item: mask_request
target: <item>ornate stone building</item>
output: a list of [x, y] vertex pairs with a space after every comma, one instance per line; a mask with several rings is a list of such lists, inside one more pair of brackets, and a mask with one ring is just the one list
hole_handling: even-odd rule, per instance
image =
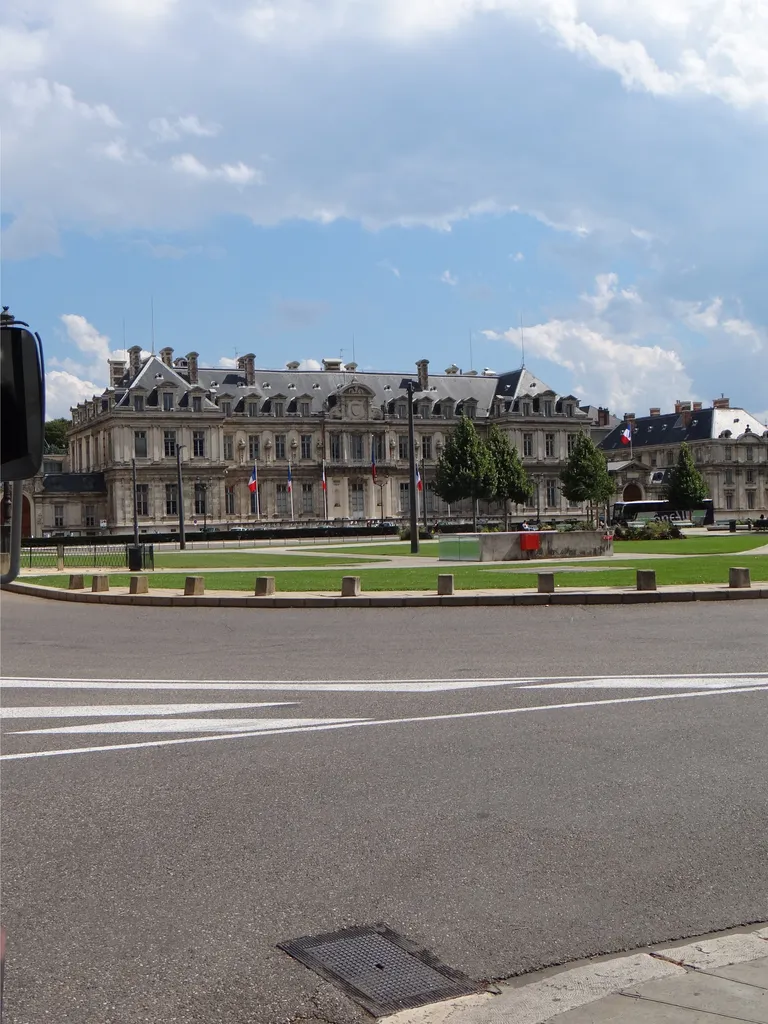
[[[175, 359], [169, 347], [142, 362], [140, 347], [133, 347], [126, 361], [110, 361], [110, 386], [99, 396], [74, 408], [68, 461], [74, 473], [102, 473], [106, 486], [105, 516], [110, 532], [126, 532], [132, 525], [132, 459], [136, 463], [138, 512], [142, 530], [176, 531], [178, 523], [177, 451], [181, 452], [186, 522], [189, 528], [243, 526], [264, 521], [336, 519], [390, 519], [406, 515], [409, 511], [407, 396], [400, 386], [403, 374], [362, 372], [354, 365], [326, 358], [322, 370], [301, 370], [297, 361], [280, 370], [260, 369], [252, 353], [239, 358], [236, 369], [200, 367], [197, 352]], [[574, 396], [560, 396], [526, 369], [505, 373], [461, 373], [454, 365], [441, 374], [429, 374], [429, 389], [414, 396], [417, 455], [424, 483], [423, 499], [431, 516], [466, 513], [470, 508], [448, 508], [432, 494], [433, 471], [446, 437], [462, 414], [474, 419], [481, 431], [492, 421], [511, 436], [538, 488], [524, 515], [537, 511], [549, 519], [581, 511], [563, 499], [558, 478], [578, 431], [591, 428], [591, 420]], [[258, 504], [248, 485], [254, 463], [258, 470]], [[371, 478], [372, 450], [376, 465], [376, 482]], [[327, 490], [321, 486], [324, 466]]]
[[[731, 408], [728, 397], [713, 400], [712, 407], [706, 408], [699, 402], [677, 402], [673, 413], [662, 414], [660, 408], [652, 408], [648, 417], [637, 417], [631, 413], [605, 437], [600, 446], [606, 453], [609, 468], [617, 478], [617, 498], [636, 500], [660, 498], [669, 469], [676, 463], [681, 441], [689, 444], [695, 462], [705, 479], [714, 502], [716, 517], [725, 518], [731, 513], [741, 518], [752, 518], [768, 511], [768, 429], [758, 419], [741, 408]], [[632, 431], [632, 445], [622, 443], [621, 435], [628, 424]]]

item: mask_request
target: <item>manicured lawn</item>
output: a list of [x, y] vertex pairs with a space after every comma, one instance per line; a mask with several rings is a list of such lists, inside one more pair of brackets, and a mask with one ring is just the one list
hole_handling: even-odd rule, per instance
[[[596, 571], [559, 572], [557, 566], [545, 565], [540, 567], [542, 571], [555, 571], [557, 586], [584, 588], [597, 587], [630, 587], [634, 585], [636, 568], [655, 569], [659, 585], [684, 585], [698, 583], [728, 583], [728, 565], [725, 560], [700, 557], [687, 557], [672, 559], [650, 559], [634, 564], [626, 561], [612, 562], [609, 569], [604, 562], [591, 564]], [[457, 589], [517, 589], [535, 586], [538, 567], [533, 566], [530, 572], [506, 571], [495, 564], [482, 566], [464, 565], [452, 569]], [[411, 590], [436, 590], [438, 568], [414, 566], [400, 569], [362, 569], [358, 571], [364, 591]], [[339, 590], [344, 571], [325, 569], [312, 572], [275, 572], [277, 590], [282, 592]], [[204, 572], [207, 589], [253, 591], [254, 572], [230, 573]], [[768, 580], [768, 556], [747, 556], [739, 557], [739, 564], [750, 568], [752, 579], [756, 582]], [[150, 587], [183, 590], [185, 574], [163, 573], [149, 576]], [[24, 577], [24, 582], [55, 586], [66, 586], [67, 576], [62, 575], [45, 577]], [[113, 586], [127, 586], [129, 576], [121, 574], [110, 577]], [[590, 563], [578, 563], [580, 569], [590, 568]], [[86, 586], [90, 587], [90, 576], [86, 576]]]
[[768, 533], [748, 536], [695, 536], [680, 540], [658, 541], [614, 541], [614, 551], [616, 555], [621, 555], [635, 553], [687, 555], [710, 555], [735, 553], [749, 550], [768, 544]]
[[[350, 546], [337, 546], [324, 550], [346, 554], [371, 555], [390, 557], [395, 556], [411, 556], [409, 540], [389, 543], [379, 543]], [[438, 540], [433, 541], [420, 541], [420, 549], [417, 557], [438, 557]]]
[[223, 568], [236, 567], [249, 568], [300, 567], [366, 564], [367, 559], [336, 555], [323, 555], [278, 554], [263, 553], [259, 551], [243, 551], [216, 550], [214, 551], [157, 552], [155, 556], [155, 568]]

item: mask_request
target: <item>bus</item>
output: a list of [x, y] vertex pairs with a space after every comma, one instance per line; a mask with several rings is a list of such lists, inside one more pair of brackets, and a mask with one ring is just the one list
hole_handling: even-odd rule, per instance
[[618, 502], [614, 503], [611, 523], [615, 525], [639, 525], [648, 520], [669, 520], [675, 522], [692, 522], [696, 525], [714, 525], [714, 506], [712, 498], [708, 498], [696, 504], [693, 509], [683, 510], [674, 508], [667, 500], [649, 500]]

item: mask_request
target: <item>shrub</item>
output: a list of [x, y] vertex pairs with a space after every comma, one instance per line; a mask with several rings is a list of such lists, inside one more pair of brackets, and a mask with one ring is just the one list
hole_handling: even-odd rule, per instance
[[685, 535], [681, 529], [676, 523], [666, 520], [650, 520], [640, 528], [635, 528], [618, 525], [614, 528], [614, 540], [660, 540], [685, 539]]

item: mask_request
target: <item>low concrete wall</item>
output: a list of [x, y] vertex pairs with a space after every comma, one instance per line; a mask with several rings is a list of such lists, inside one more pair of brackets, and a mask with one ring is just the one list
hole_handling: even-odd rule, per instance
[[[553, 558], [590, 557], [613, 554], [613, 541], [602, 531], [574, 531], [564, 532], [548, 531], [534, 532], [525, 532], [458, 534], [439, 538], [439, 559], [446, 561], [470, 561], [475, 562], [531, 560]], [[521, 550], [521, 538], [538, 538], [538, 550]]]

